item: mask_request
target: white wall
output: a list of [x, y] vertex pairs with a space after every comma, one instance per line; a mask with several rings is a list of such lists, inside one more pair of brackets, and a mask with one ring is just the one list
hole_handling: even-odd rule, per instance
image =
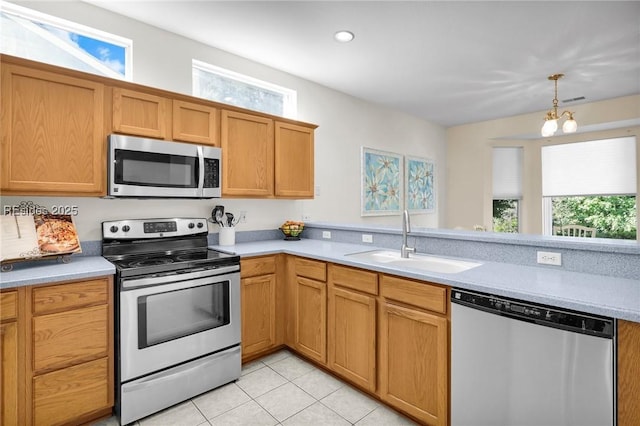
[[318, 124], [315, 136], [316, 151], [315, 183], [320, 192], [313, 200], [267, 200], [233, 199], [178, 201], [105, 200], [92, 198], [3, 197], [2, 204], [12, 204], [28, 198], [46, 207], [61, 203], [80, 206], [76, 221], [82, 240], [97, 240], [101, 238], [100, 222], [104, 220], [141, 217], [208, 216], [214, 204], [222, 204], [229, 212], [247, 211], [247, 223], [239, 226], [239, 230], [274, 229], [286, 219], [301, 219], [303, 214], [310, 215], [312, 220], [347, 224], [356, 223], [391, 225], [400, 227], [400, 216], [360, 217], [360, 150], [362, 146], [436, 160], [437, 194], [437, 213], [412, 216], [413, 225], [423, 227], [438, 227], [444, 214], [445, 173], [446, 149], [444, 128], [409, 115], [381, 107], [185, 38], [78, 1], [48, 1], [44, 2], [18, 2], [22, 6], [132, 39], [134, 56], [134, 82], [181, 93], [191, 94], [191, 60], [196, 59], [296, 90], [298, 94], [298, 120]]
[[544, 112], [527, 114], [447, 128], [447, 169], [446, 218], [441, 225], [450, 228], [460, 227], [471, 229], [474, 224], [480, 224], [491, 230], [492, 222], [492, 146], [520, 146], [524, 148], [523, 190], [521, 226], [521, 233], [542, 234], [541, 146], [547, 145], [631, 136], [637, 136], [636, 163], [638, 168], [637, 179], [638, 196], [640, 200], [640, 129], [637, 124], [608, 130], [594, 130], [608, 123], [627, 121], [635, 124], [640, 117], [640, 94], [602, 101], [583, 104], [571, 108], [578, 123], [578, 133], [564, 136], [560, 129], [553, 138], [522, 139], [523, 135], [538, 135], [544, 118]]

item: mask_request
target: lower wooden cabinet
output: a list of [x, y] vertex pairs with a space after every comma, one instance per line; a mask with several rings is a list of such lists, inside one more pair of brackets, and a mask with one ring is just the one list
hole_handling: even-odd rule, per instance
[[278, 345], [277, 327], [278, 321], [276, 308], [278, 295], [277, 288], [277, 256], [263, 256], [241, 260], [241, 307], [242, 335], [241, 339], [242, 353], [242, 358], [246, 359]]
[[640, 323], [619, 320], [618, 323], [618, 363], [617, 367], [618, 377], [618, 387], [617, 391], [618, 403], [618, 426], [630, 426], [640, 424], [640, 382], [638, 379], [640, 376]]
[[19, 382], [25, 379], [19, 374], [18, 327], [18, 291], [11, 291], [0, 294], [0, 367], [1, 371], [0, 378], [0, 424], [7, 426], [18, 425], [19, 415]]
[[[372, 392], [376, 392], [376, 364], [377, 360], [376, 315], [377, 274], [371, 272], [330, 264], [329, 268], [328, 319], [328, 364], [330, 369], [357, 385]], [[355, 291], [350, 288], [357, 288], [362, 291]], [[367, 295], [367, 290], [374, 293]]]
[[[23, 287], [1, 294], [3, 312], [0, 326], [2, 331], [2, 425], [80, 425], [110, 414], [114, 403], [113, 308], [113, 277], [100, 278], [41, 286]], [[7, 298], [15, 298], [15, 321], [7, 321], [5, 309]]]
[[449, 420], [449, 314], [448, 289], [442, 286], [388, 275], [381, 275], [380, 286], [381, 302], [379, 321], [379, 377], [380, 381], [379, 394], [382, 400], [428, 425], [447, 425]]
[[302, 258], [294, 258], [295, 279], [294, 288], [294, 348], [302, 354], [323, 364], [326, 364], [327, 302], [326, 263]]

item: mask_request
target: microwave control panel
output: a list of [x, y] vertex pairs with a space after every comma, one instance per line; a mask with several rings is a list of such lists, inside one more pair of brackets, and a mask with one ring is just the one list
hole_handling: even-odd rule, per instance
[[219, 175], [219, 169], [220, 171], [219, 163], [219, 159], [204, 158], [204, 188], [220, 188]]

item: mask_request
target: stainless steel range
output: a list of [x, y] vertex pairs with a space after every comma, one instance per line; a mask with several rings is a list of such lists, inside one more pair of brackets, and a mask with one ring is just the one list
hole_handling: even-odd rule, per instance
[[240, 311], [240, 257], [207, 248], [207, 219], [172, 218], [168, 219], [129, 220], [103, 222], [102, 255], [116, 266], [116, 412], [122, 424], [127, 424], [189, 398], [234, 380], [240, 376], [241, 362], [240, 342], [241, 336]]

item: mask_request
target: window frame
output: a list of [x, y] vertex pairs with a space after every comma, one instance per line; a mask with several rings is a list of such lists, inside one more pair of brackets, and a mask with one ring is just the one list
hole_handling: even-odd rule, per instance
[[[282, 117], [292, 119], [297, 119], [297, 91], [293, 89], [288, 88], [266, 81], [210, 64], [196, 59], [192, 59], [192, 76], [195, 69], [216, 75], [222, 78], [239, 82], [258, 88], [281, 94], [283, 97], [283, 108]], [[198, 97], [203, 97], [200, 93], [198, 82], [192, 78], [192, 95]], [[224, 100], [209, 99], [216, 102], [225, 103]], [[272, 112], [261, 111], [273, 115], [280, 115]], [[248, 108], [241, 105], [237, 105], [239, 108]]]
[[[37, 28], [43, 32], [49, 33], [48, 31], [39, 27], [36, 23], [44, 24], [50, 26], [72, 33], [96, 40], [103, 41], [123, 48], [125, 60], [124, 67], [124, 76], [101, 62], [98, 58], [87, 52], [86, 53], [90, 58], [95, 59], [95, 68], [100, 70], [104, 76], [129, 81], [133, 81], [133, 40], [91, 27], [31, 9], [0, 0], [0, 8], [2, 12], [32, 22]], [[70, 48], [68, 44], [61, 40], [57, 44], [54, 37], [51, 41], [73, 56], [82, 60], [80, 53]], [[58, 66], [64, 66], [57, 64], [51, 64]]]

